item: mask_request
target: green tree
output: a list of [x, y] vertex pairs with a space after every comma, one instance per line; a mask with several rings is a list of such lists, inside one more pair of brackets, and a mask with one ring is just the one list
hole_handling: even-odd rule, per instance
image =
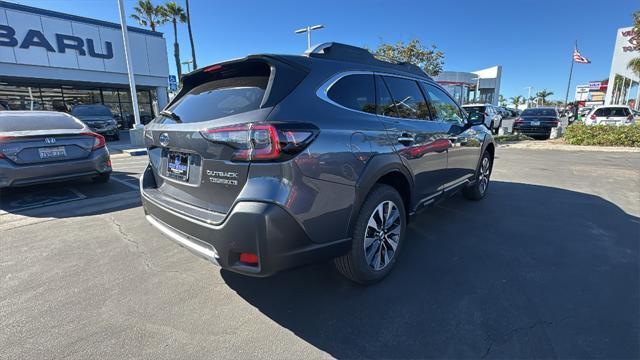
[[198, 68], [196, 59], [196, 55], [193, 38], [191, 25], [190, 6], [190, 2], [191, 1], [187, 0], [185, 1], [186, 7], [187, 25], [192, 55], [193, 68], [194, 70]]
[[182, 73], [180, 57], [180, 52], [178, 40], [178, 36], [177, 23], [185, 23], [187, 18], [183, 8], [176, 3], [174, 0], [165, 4], [162, 9], [162, 13], [164, 18], [166, 22], [171, 22], [173, 26], [174, 36], [174, 56], [176, 64], [178, 78], [181, 82]]
[[154, 6], [150, 0], [139, 0], [137, 6], [134, 7], [135, 14], [131, 14], [131, 18], [135, 19], [142, 26], [148, 26], [152, 31], [156, 31], [156, 28], [161, 25], [166, 21], [163, 15], [163, 10], [162, 6]]
[[516, 110], [518, 110], [518, 107], [524, 103], [523, 101], [523, 97], [520, 95], [516, 95], [518, 96], [511, 97], [510, 100], [511, 104], [514, 105]]
[[537, 98], [541, 99], [543, 107], [546, 103], [546, 101], [547, 97], [548, 97], [554, 94], [554, 93], [545, 89], [536, 93]]
[[499, 102], [500, 106], [505, 107], [507, 106], [507, 101], [504, 97], [503, 95], [499, 95]]
[[414, 39], [406, 44], [401, 41], [395, 44], [381, 43], [373, 53], [391, 61], [411, 63], [418, 66], [431, 76], [436, 76], [443, 70], [444, 60], [444, 52], [437, 50], [436, 44], [428, 48], [423, 46], [419, 39]]

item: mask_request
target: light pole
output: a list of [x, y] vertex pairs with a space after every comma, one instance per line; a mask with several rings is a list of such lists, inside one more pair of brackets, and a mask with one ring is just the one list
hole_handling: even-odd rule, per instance
[[528, 86], [524, 88], [527, 89], [528, 89], [528, 95], [526, 101], [527, 99], [527, 108], [531, 107], [530, 106], [531, 91], [533, 88], [532, 86]]
[[121, 24], [122, 33], [124, 46], [124, 50], [128, 76], [134, 116], [135, 128], [140, 128], [141, 126], [138, 104], [137, 92], [136, 91], [135, 81], [130, 53], [129, 39], [128, 35], [128, 31], [126, 23], [126, 17], [124, 7], [124, 0], [118, 0], [118, 4], [119, 8]]
[[187, 65], [188, 69], [188, 72], [191, 72], [191, 65], [193, 62], [193, 60], [189, 60], [181, 62], [182, 65]]
[[307, 33], [307, 41], [308, 45], [307, 49], [311, 48], [311, 31], [320, 29], [324, 28], [324, 25], [318, 24], [320, 25], [309, 26], [296, 30], [295, 31], [296, 34]]

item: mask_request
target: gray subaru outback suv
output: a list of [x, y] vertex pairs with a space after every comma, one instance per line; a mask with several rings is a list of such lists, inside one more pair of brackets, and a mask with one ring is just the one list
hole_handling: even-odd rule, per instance
[[485, 196], [489, 183], [495, 148], [490, 131], [482, 124], [482, 119], [467, 115], [445, 91], [416, 66], [380, 61], [364, 49], [336, 43], [318, 45], [303, 56], [281, 55], [255, 55], [203, 68], [184, 76], [181, 90], [160, 115], [145, 127], [144, 137], [151, 161], [140, 180], [142, 198], [147, 220], [172, 240], [227, 270], [254, 276], [267, 276], [282, 270], [331, 258], [345, 276], [359, 283], [374, 283], [391, 271], [402, 248], [410, 216], [459, 190], [469, 199], [478, 200]]

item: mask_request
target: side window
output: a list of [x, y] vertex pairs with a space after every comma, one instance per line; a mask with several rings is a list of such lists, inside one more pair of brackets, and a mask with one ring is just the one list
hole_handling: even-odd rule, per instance
[[448, 95], [438, 88], [429, 84], [423, 84], [423, 85], [427, 92], [430, 99], [432, 111], [436, 120], [446, 122], [453, 123], [461, 125], [464, 124], [464, 115], [458, 106]]
[[347, 75], [331, 86], [327, 94], [330, 99], [339, 104], [350, 109], [371, 113], [375, 113], [375, 99], [374, 76], [371, 74], [357, 74], [353, 75]]
[[390, 93], [386, 85], [381, 77], [376, 75], [375, 77], [377, 98], [377, 109], [376, 114], [380, 115], [392, 117], [398, 117], [397, 110]]
[[389, 76], [385, 76], [384, 80], [388, 86], [397, 109], [399, 117], [411, 119], [429, 119], [429, 113], [427, 103], [416, 81], [407, 79]]

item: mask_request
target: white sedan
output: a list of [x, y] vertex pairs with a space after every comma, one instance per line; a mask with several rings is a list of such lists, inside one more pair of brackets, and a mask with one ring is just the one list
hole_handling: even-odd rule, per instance
[[585, 125], [629, 125], [635, 123], [634, 115], [629, 107], [624, 105], [605, 105], [594, 107], [585, 117]]

